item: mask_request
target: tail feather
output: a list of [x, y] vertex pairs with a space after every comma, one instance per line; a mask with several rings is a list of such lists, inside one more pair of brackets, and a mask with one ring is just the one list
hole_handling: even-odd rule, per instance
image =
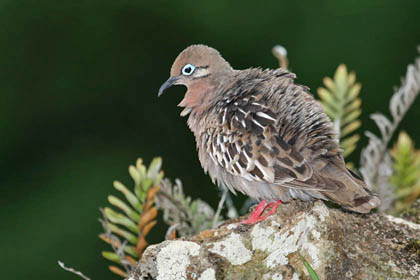
[[325, 192], [323, 193], [328, 199], [341, 205], [345, 208], [360, 213], [369, 213], [372, 209], [377, 208], [380, 204], [380, 199], [368, 189], [365, 183], [355, 174], [349, 170], [330, 164], [324, 169], [323, 175], [334, 178], [334, 180], [341, 182], [340, 187], [336, 192]]

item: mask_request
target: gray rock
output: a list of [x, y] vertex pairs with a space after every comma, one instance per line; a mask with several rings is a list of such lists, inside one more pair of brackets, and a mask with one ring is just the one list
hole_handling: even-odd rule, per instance
[[303, 256], [311, 265], [321, 279], [420, 279], [420, 246], [416, 247], [420, 239], [420, 225], [387, 215], [369, 214], [364, 215], [326, 207], [323, 202], [306, 203], [295, 201], [280, 206], [276, 214], [255, 225], [237, 225], [238, 220], [231, 220], [217, 229], [204, 231], [193, 237], [167, 241], [148, 247], [134, 271], [128, 279], [143, 280], [149, 279], [166, 280], [194, 279], [207, 280], [221, 279], [225, 280], [236, 279], [311, 279], [299, 255]]

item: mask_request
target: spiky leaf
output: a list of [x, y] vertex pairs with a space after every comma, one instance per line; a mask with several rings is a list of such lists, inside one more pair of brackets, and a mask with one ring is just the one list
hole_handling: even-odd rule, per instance
[[136, 210], [141, 211], [142, 209], [142, 205], [139, 201], [137, 197], [130, 191], [121, 183], [117, 181], [114, 181], [114, 187], [118, 190], [123, 193], [127, 200]]
[[116, 253], [107, 251], [103, 251], [102, 254], [103, 257], [111, 261], [116, 263], [121, 264], [121, 260], [119, 256]]
[[358, 134], [353, 134], [361, 125], [359, 118], [361, 114], [361, 101], [358, 97], [361, 87], [360, 83], [356, 83], [356, 75], [352, 72], [349, 74], [345, 65], [342, 64], [338, 66], [333, 79], [326, 77], [323, 81], [326, 88], [319, 88], [317, 92], [324, 110], [334, 123], [338, 133], [340, 134], [340, 146], [344, 151], [343, 153], [344, 157], [348, 156], [355, 150], [359, 139]]
[[[145, 238], [150, 231], [156, 224], [157, 210], [154, 204], [156, 194], [159, 189], [159, 185], [160, 181], [163, 177], [163, 173], [160, 169], [162, 164], [161, 158], [156, 158], [151, 162], [149, 170], [145, 167], [141, 158], [139, 158], [135, 165], [130, 165], [128, 171], [134, 182], [134, 186], [131, 191], [123, 184], [117, 181], [114, 182], [114, 188], [121, 192], [125, 197], [128, 203], [113, 195], [108, 196], [109, 203], [122, 211], [122, 213], [116, 211], [108, 207], [103, 208], [103, 218], [102, 222], [105, 232], [98, 236], [113, 247], [114, 252], [103, 252], [104, 257], [123, 266], [126, 272], [115, 266], [110, 266], [109, 269], [120, 276], [128, 274], [135, 266], [135, 264], [148, 244]], [[120, 224], [124, 228], [119, 227]]]
[[411, 203], [415, 201], [420, 193], [420, 150], [415, 150], [413, 142], [406, 132], [400, 132], [396, 143], [390, 153], [394, 161], [393, 168], [394, 172], [390, 179], [395, 188], [394, 192], [395, 192], [397, 199], [395, 207], [397, 212], [409, 207]]
[[134, 233], [138, 234], [138, 228], [136, 224], [130, 219], [124, 215], [116, 212], [110, 208], [106, 207], [104, 210], [104, 214], [107, 218], [109, 220], [113, 223], [122, 225], [124, 226]]
[[130, 207], [124, 202], [118, 198], [114, 196], [111, 195], [107, 197], [110, 204], [117, 207], [123, 211], [131, 219], [135, 222], [138, 222], [139, 220], [139, 215]]

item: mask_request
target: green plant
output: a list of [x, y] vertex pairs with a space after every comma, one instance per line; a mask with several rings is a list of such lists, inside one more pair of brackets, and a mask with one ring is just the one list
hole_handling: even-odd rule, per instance
[[[126, 186], [116, 180], [113, 187], [123, 194], [128, 204], [119, 198], [112, 195], [108, 196], [108, 201], [111, 205], [120, 210], [119, 213], [110, 207], [106, 207], [102, 210], [103, 216], [102, 224], [106, 233], [98, 235], [102, 240], [111, 245], [113, 251], [105, 251], [101, 254], [107, 259], [118, 264], [123, 267], [125, 271], [116, 266], [108, 266], [111, 271], [125, 278], [132, 269], [148, 244], [145, 238], [151, 229], [156, 223], [157, 210], [154, 206], [155, 195], [159, 189], [159, 184], [163, 177], [163, 173], [160, 169], [162, 164], [161, 158], [154, 158], [148, 168], [145, 167], [141, 159], [137, 160], [136, 166], [129, 166], [129, 172], [134, 182], [133, 192], [129, 190]], [[123, 241], [118, 238], [121, 237]]]
[[[109, 203], [121, 211], [117, 211], [110, 207], [102, 208], [103, 218], [102, 223], [105, 233], [98, 236], [111, 246], [113, 250], [101, 252], [105, 258], [120, 266], [108, 266], [111, 271], [123, 277], [133, 270], [137, 262], [148, 245], [146, 239], [147, 235], [157, 222], [156, 218], [159, 210], [163, 211], [163, 219], [169, 227], [167, 232], [166, 239], [193, 235], [210, 228], [214, 220], [215, 212], [207, 203], [199, 199], [194, 200], [190, 197], [184, 195], [181, 181], [177, 179], [175, 184], [171, 183], [169, 179], [163, 179], [162, 162], [161, 158], [154, 158], [148, 169], [144, 166], [142, 160], [138, 158], [136, 166], [129, 166], [129, 172], [134, 182], [133, 191], [129, 190], [126, 186], [116, 180], [113, 187], [124, 195], [126, 202], [113, 195], [108, 196]], [[218, 217], [215, 221], [220, 221], [223, 217]]]
[[[200, 199], [193, 200], [192, 198], [184, 194], [182, 184], [179, 179], [175, 180], [175, 184], [172, 184], [168, 178], [161, 181], [161, 188], [156, 197], [156, 202], [157, 208], [163, 212], [163, 218], [165, 222], [169, 227], [166, 236], [167, 239], [175, 235], [183, 237], [186, 236], [191, 236], [212, 227], [215, 216], [215, 212], [213, 208], [204, 201]], [[224, 217], [217, 216], [217, 222], [221, 221]]]
[[[369, 139], [369, 145], [362, 150], [360, 171], [368, 187], [379, 194], [382, 201], [379, 211], [385, 211], [398, 212], [408, 207], [418, 197], [420, 192], [418, 182], [413, 182], [414, 178], [419, 178], [420, 174], [415, 171], [419, 167], [414, 167], [416, 160], [415, 152], [408, 135], [402, 135], [399, 141], [403, 141], [394, 150], [392, 159], [387, 147], [397, 127], [417, 96], [420, 90], [420, 58], [417, 58], [414, 64], [409, 65], [406, 76], [402, 81], [401, 87], [396, 88], [390, 102], [391, 121], [381, 113], [375, 113], [370, 116], [377, 125], [381, 133], [381, 139], [369, 131], [364, 132]], [[356, 148], [360, 135], [354, 132], [362, 125], [359, 119], [361, 112], [361, 100], [359, 96], [361, 85], [356, 82], [356, 75], [352, 72], [348, 73], [346, 66], [342, 64], [338, 66], [333, 79], [326, 77], [323, 81], [325, 86], [318, 89], [321, 104], [333, 122], [336, 130], [340, 136], [339, 142], [345, 158], [351, 154]], [[347, 167], [354, 167], [350, 162]]]
[[394, 191], [397, 199], [394, 206], [395, 212], [399, 212], [409, 207], [420, 195], [420, 150], [416, 150], [412, 141], [406, 132], [400, 132], [398, 139], [394, 146], [390, 152], [394, 162], [393, 167], [394, 172], [391, 177], [390, 180], [394, 187]]
[[380, 113], [375, 113], [370, 116], [375, 122], [380, 131], [380, 138], [370, 131], [366, 131], [365, 134], [369, 139], [368, 145], [362, 149], [360, 157], [360, 172], [363, 176], [364, 180], [370, 189], [378, 194], [381, 200], [380, 211], [392, 211], [391, 207], [396, 199], [395, 193], [391, 184], [390, 179], [394, 171], [391, 157], [388, 150], [388, 145], [393, 135], [404, 116], [414, 102], [420, 91], [420, 57], [417, 57], [413, 64], [408, 65], [405, 77], [401, 79], [401, 86], [394, 88], [394, 93], [391, 98], [389, 105], [391, 115], [391, 119]]
[[318, 276], [311, 266], [302, 255], [299, 254], [299, 256], [304, 265], [308, 272], [312, 280], [319, 280], [319, 277]]
[[354, 72], [348, 72], [345, 65], [342, 64], [338, 66], [333, 78], [325, 77], [323, 81], [325, 87], [318, 88], [318, 96], [320, 97], [320, 101], [325, 111], [334, 123], [334, 126], [340, 137], [340, 145], [343, 150], [343, 156], [346, 157], [352, 153], [356, 148], [361, 135], [354, 133], [361, 125], [359, 118], [361, 114], [361, 99], [358, 97], [361, 89], [361, 84], [356, 82], [356, 76]]

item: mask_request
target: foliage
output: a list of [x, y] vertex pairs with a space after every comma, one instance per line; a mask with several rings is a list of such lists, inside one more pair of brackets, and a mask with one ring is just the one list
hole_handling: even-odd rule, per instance
[[164, 179], [161, 184], [161, 188], [156, 197], [156, 204], [159, 210], [163, 210], [163, 218], [166, 224], [170, 226], [165, 237], [169, 239], [175, 236], [190, 236], [212, 227], [213, 219], [215, 215], [214, 209], [201, 199], [192, 200], [192, 198], [184, 195], [182, 183], [179, 179], [175, 180], [175, 184], [172, 184], [169, 179]]
[[[160, 169], [162, 164], [161, 158], [155, 158], [147, 169], [143, 164], [142, 160], [138, 158], [136, 166], [129, 166], [129, 172], [134, 182], [133, 192], [119, 181], [114, 181], [114, 188], [121, 192], [128, 203], [111, 194], [108, 198], [109, 203], [120, 210], [120, 213], [109, 207], [102, 208], [103, 217], [102, 224], [106, 232], [98, 236], [111, 246], [114, 251], [106, 251], [101, 253], [105, 258], [120, 265], [108, 267], [111, 271], [123, 277], [132, 271], [148, 244], [146, 240], [147, 235], [157, 222], [156, 218], [159, 210], [163, 211], [163, 219], [169, 226], [166, 236], [167, 239], [173, 239], [178, 236], [190, 236], [212, 227], [215, 215], [215, 211], [205, 202], [199, 199], [194, 200], [190, 197], [184, 195], [181, 181], [177, 179], [174, 185], [167, 179], [163, 179], [163, 173]], [[217, 216], [216, 220], [220, 223], [221, 217]]]
[[311, 266], [302, 255], [299, 254], [299, 256], [304, 265], [308, 272], [312, 280], [319, 280], [319, 277], [318, 276]]
[[400, 132], [398, 139], [390, 153], [394, 161], [393, 168], [394, 172], [390, 179], [390, 181], [393, 185], [395, 189], [395, 193], [397, 200], [394, 207], [395, 211], [398, 212], [407, 208], [420, 196], [420, 150], [415, 150], [412, 139], [404, 132]]
[[356, 148], [357, 143], [361, 135], [353, 133], [361, 126], [361, 121], [358, 119], [361, 114], [361, 99], [358, 97], [361, 87], [360, 83], [356, 83], [356, 76], [354, 72], [348, 73], [346, 66], [342, 64], [338, 66], [333, 79], [325, 77], [323, 81], [325, 87], [318, 88], [318, 94], [320, 98], [320, 101], [325, 111], [333, 122], [336, 130], [340, 137], [340, 145], [343, 150], [343, 156], [346, 157], [352, 153]]
[[[411, 170], [404, 170], [410, 166], [403, 165], [404, 156], [398, 157], [398, 152], [392, 159], [387, 149], [392, 136], [403, 117], [414, 101], [420, 90], [420, 58], [416, 58], [414, 65], [409, 65], [406, 76], [402, 81], [402, 86], [396, 90], [390, 101], [390, 110], [392, 117], [392, 121], [380, 113], [371, 114], [371, 117], [379, 127], [381, 139], [368, 130], [365, 134], [369, 139], [369, 145], [362, 150], [360, 170], [368, 187], [378, 194], [382, 202], [379, 211], [389, 210], [396, 199], [395, 207], [397, 211], [409, 206], [419, 195], [415, 184], [408, 187], [397, 180]], [[354, 133], [361, 125], [359, 118], [361, 113], [361, 101], [358, 96], [361, 88], [360, 84], [355, 82], [355, 76], [354, 72], [348, 73], [345, 65], [339, 65], [333, 79], [326, 77], [323, 82], [325, 86], [318, 89], [321, 104], [332, 120], [336, 129], [340, 136], [340, 145], [343, 150], [343, 156], [346, 157], [354, 151], [360, 136]], [[393, 160], [399, 162], [393, 165]], [[395, 185], [395, 179], [399, 184]], [[393, 172], [397, 174], [392, 177]]]
[[[134, 182], [133, 192], [129, 190], [126, 186], [116, 180], [114, 183], [114, 188], [121, 192], [125, 197], [128, 203], [111, 194], [108, 198], [109, 203], [120, 210], [120, 213], [109, 207], [105, 207], [102, 211], [103, 217], [102, 224], [106, 232], [98, 236], [103, 240], [112, 246], [113, 252], [109, 251], [102, 252], [102, 255], [107, 259], [118, 264], [123, 267], [125, 271], [116, 266], [110, 266], [109, 269], [120, 276], [125, 277], [132, 270], [148, 244], [145, 238], [156, 223], [157, 210], [154, 204], [155, 196], [159, 189], [159, 184], [163, 177], [163, 172], [160, 170], [162, 162], [161, 158], [155, 158], [147, 169], [143, 164], [141, 158], [137, 160], [136, 166], [129, 166], [129, 172]], [[118, 238], [121, 237], [123, 241]]]
[[368, 145], [362, 150], [360, 162], [361, 164], [360, 170], [368, 187], [378, 194], [382, 202], [379, 211], [387, 211], [391, 206], [395, 198], [390, 182], [393, 171], [391, 158], [387, 149], [389, 143], [397, 127], [417, 96], [420, 90], [420, 57], [418, 57], [413, 64], [409, 65], [405, 77], [402, 81], [401, 87], [395, 89], [389, 105], [390, 111], [392, 116], [392, 120], [390, 120], [382, 114], [378, 113], [372, 114], [371, 117], [377, 125], [381, 134], [381, 139], [370, 131], [366, 131], [365, 134], [369, 139]]

